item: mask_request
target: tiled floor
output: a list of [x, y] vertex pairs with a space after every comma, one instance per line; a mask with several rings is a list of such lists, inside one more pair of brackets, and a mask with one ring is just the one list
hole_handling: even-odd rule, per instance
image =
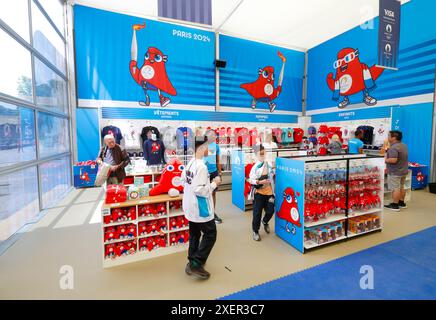
[[[218, 193], [218, 205], [217, 212], [224, 218], [224, 223], [218, 226], [218, 240], [206, 267], [212, 274], [212, 278], [205, 282], [196, 281], [185, 275], [186, 253], [181, 253], [105, 270], [102, 269], [101, 258], [100, 207], [103, 193], [99, 188], [77, 190], [73, 191], [55, 208], [48, 211], [44, 218], [34, 225], [0, 257], [0, 298], [5, 299], [177, 299], [214, 299], [320, 264], [429, 227], [436, 225], [436, 196], [424, 191], [414, 192], [409, 208], [400, 213], [385, 212], [384, 231], [330, 246], [302, 255], [274, 235], [263, 235], [262, 241], [258, 243], [252, 240], [250, 231], [251, 213], [242, 213], [231, 204], [231, 191], [226, 191]], [[62, 290], [60, 284], [63, 275], [59, 272], [63, 265], [71, 266], [74, 273], [73, 290]]]

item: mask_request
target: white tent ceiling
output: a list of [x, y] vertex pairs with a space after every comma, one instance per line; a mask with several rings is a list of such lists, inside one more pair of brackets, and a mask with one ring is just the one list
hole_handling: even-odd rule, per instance
[[[342, 33], [378, 15], [379, 0], [212, 0], [212, 11], [213, 29], [224, 33], [258, 41], [267, 42], [283, 46], [305, 49], [309, 49]], [[157, 18], [157, 0], [74, 0], [75, 3], [128, 14], [153, 18]], [[403, 4], [411, 0], [402, 0]]]

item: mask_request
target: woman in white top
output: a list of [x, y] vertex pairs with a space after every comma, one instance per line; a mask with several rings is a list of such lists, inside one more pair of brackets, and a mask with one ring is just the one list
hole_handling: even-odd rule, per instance
[[[275, 176], [274, 171], [270, 163], [265, 158], [265, 148], [261, 145], [256, 145], [253, 147], [257, 160], [257, 161], [252, 168], [248, 180], [252, 186], [252, 190], [248, 198], [253, 199], [253, 217], [252, 224], [253, 238], [256, 242], [261, 240], [259, 233], [260, 226], [262, 221], [265, 232], [269, 234], [270, 232], [269, 222], [274, 214], [274, 206], [275, 202], [274, 189], [274, 180]], [[265, 215], [262, 220], [262, 211], [265, 211]]]

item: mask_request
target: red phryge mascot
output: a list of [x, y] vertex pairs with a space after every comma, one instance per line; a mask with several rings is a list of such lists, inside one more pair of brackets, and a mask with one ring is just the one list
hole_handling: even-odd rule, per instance
[[[295, 226], [297, 227], [301, 227], [300, 216], [298, 208], [297, 197], [301, 195], [297, 191], [296, 194], [292, 188], [286, 188], [283, 194], [284, 199], [282, 203], [281, 207], [276, 216], [286, 221], [286, 225], [285, 227], [287, 232], [295, 234], [296, 232]], [[289, 223], [293, 226], [291, 231], [289, 228]]]
[[334, 67], [336, 70], [336, 75], [334, 79], [332, 72], [327, 75], [327, 83], [330, 89], [334, 92], [333, 96], [333, 100], [338, 101], [340, 96], [345, 97], [338, 105], [339, 108], [345, 108], [350, 103], [349, 96], [363, 91], [363, 102], [369, 106], [377, 105], [377, 100], [368, 93], [376, 87], [375, 81], [377, 80], [384, 70], [385, 69], [375, 66], [375, 65], [370, 68], [365, 64], [360, 62], [358, 49], [344, 48], [337, 55], [338, 60], [334, 61]]
[[255, 110], [258, 101], [265, 102], [269, 104], [270, 112], [274, 112], [276, 105], [273, 101], [279, 96], [282, 90], [282, 85], [286, 60], [286, 58], [279, 52], [277, 53], [282, 61], [282, 67], [277, 88], [274, 88], [274, 68], [271, 66], [264, 67], [263, 69], [259, 69], [258, 74], [258, 78], [255, 82], [242, 84], [240, 87], [246, 90], [253, 98], [251, 106]]
[[167, 106], [171, 100], [163, 95], [161, 91], [173, 96], [177, 95], [176, 91], [168, 77], [165, 66], [168, 57], [161, 52], [158, 48], [153, 47], [149, 47], [144, 57], [144, 61], [142, 66], [138, 69], [137, 62], [137, 53], [138, 51], [137, 46], [136, 31], [145, 28], [145, 22], [143, 25], [137, 24], [133, 26], [133, 35], [131, 49], [130, 72], [133, 78], [142, 88], [145, 94], [145, 101], [139, 101], [139, 105], [150, 106], [150, 98], [148, 94], [148, 90], [153, 90], [158, 92], [161, 107]]
[[181, 182], [181, 176], [184, 166], [180, 160], [176, 159], [171, 159], [166, 165], [162, 172], [161, 177], [157, 185], [152, 188], [149, 193], [150, 196], [154, 196], [167, 193], [173, 196], [178, 196], [183, 190], [183, 186]]

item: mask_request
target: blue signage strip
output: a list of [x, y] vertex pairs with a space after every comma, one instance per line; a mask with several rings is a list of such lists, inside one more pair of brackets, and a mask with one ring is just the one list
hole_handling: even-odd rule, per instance
[[267, 113], [263, 114], [255, 113], [240, 113], [224, 112], [202, 111], [179, 110], [163, 109], [141, 108], [105, 107], [107, 108], [102, 108], [102, 117], [106, 119], [137, 119], [160, 120], [204, 121], [238, 122], [274, 123], [298, 123], [298, 115], [280, 115]]
[[378, 66], [387, 68], [396, 69], [398, 61], [400, 34], [401, 8], [401, 1], [395, 0], [380, 0], [379, 7], [379, 24], [378, 47]]
[[335, 122], [341, 121], [360, 120], [370, 119], [389, 118], [391, 117], [391, 107], [378, 107], [374, 108], [351, 110], [346, 110], [339, 112], [328, 113], [316, 115], [312, 115], [312, 123]]

